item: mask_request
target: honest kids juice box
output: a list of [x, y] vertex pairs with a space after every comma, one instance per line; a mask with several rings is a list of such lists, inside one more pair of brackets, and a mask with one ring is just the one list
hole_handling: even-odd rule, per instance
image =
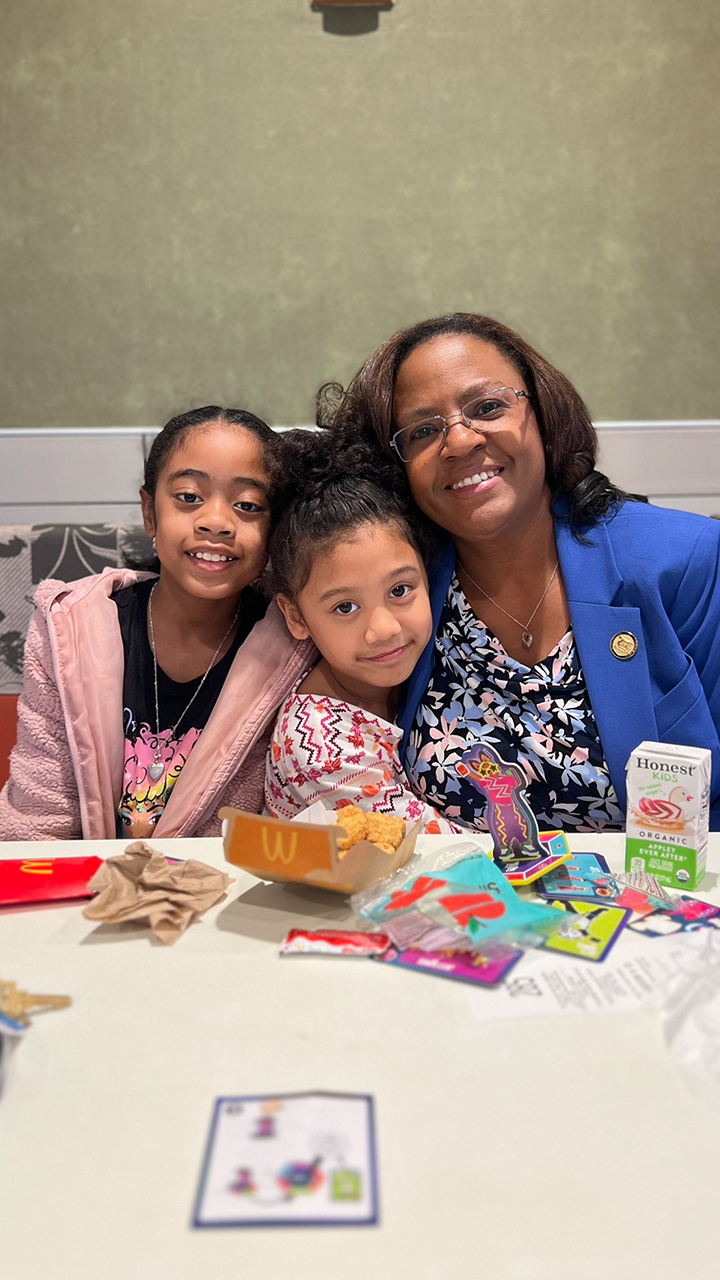
[[694, 889], [701, 883], [705, 870], [708, 834], [711, 754], [709, 749], [643, 742], [630, 754], [627, 769], [626, 871], [652, 873], [662, 885], [674, 888]]

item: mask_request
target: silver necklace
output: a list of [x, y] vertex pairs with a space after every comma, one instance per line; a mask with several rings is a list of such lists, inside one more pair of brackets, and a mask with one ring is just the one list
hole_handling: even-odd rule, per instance
[[556, 576], [559, 568], [559, 561], [557, 561], [550, 578], [536, 606], [526, 624], [521, 621], [500, 605], [475, 581], [464, 566], [460, 564], [462, 571], [466, 577], [482, 594], [495, 607], [512, 620], [522, 629], [521, 641], [524, 647], [529, 650], [532, 646], [534, 641], [534, 634], [530, 631], [530, 627]]
[[[157, 744], [153, 760], [149, 766], [148, 771], [150, 779], [154, 782], [159, 781], [165, 772], [166, 767], [161, 758], [159, 705], [158, 684], [158, 667], [156, 653], [152, 609], [152, 598], [157, 582], [152, 587], [148, 601], [148, 615], [151, 647], [154, 667], [154, 685], [156, 724], [156, 734]], [[169, 733], [172, 739], [180, 723], [202, 688], [217, 659], [219, 653], [237, 621], [240, 609], [239, 603], [231, 623], [219, 644], [198, 686]]]

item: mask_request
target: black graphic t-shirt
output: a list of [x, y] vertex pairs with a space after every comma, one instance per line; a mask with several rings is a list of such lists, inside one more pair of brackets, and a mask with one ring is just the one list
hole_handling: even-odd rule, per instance
[[119, 591], [112, 597], [117, 607], [124, 652], [123, 711], [125, 745], [122, 794], [118, 808], [118, 838], [145, 838], [152, 833], [163, 812], [175, 783], [212, 712], [236, 653], [254, 625], [265, 613], [267, 602], [250, 587], [243, 593], [238, 631], [228, 651], [210, 672], [188, 708], [189, 702], [201, 684], [202, 676], [187, 682], [174, 682], [158, 667], [159, 735], [156, 724], [153, 659], [147, 628], [147, 610], [150, 593], [156, 579], [148, 579]]

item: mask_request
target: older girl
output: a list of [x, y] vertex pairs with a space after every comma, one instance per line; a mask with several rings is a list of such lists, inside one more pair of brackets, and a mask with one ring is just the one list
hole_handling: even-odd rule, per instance
[[279, 703], [306, 667], [310, 648], [291, 639], [276, 608], [268, 610], [251, 585], [263, 571], [278, 474], [278, 443], [269, 427], [250, 413], [211, 406], [173, 418], [154, 440], [147, 460], [141, 498], [146, 531], [155, 539], [160, 575], [112, 569], [74, 583], [46, 581], [39, 588], [26, 648], [24, 690], [18, 706], [18, 741], [11, 757], [11, 776], [0, 797], [0, 838], [30, 840], [219, 834], [218, 808], [226, 802], [248, 810], [260, 810], [267, 736]]

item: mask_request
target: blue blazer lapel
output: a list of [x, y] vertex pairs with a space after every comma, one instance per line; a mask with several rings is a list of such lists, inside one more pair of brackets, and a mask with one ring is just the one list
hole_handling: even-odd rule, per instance
[[[621, 806], [626, 807], [625, 767], [631, 751], [643, 740], [656, 738], [657, 732], [646, 645], [640, 609], [612, 603], [621, 593], [623, 582], [618, 570], [606, 528], [602, 523], [589, 530], [590, 544], [578, 543], [565, 522], [557, 521], [556, 538], [574, 634], [607, 765]], [[638, 649], [633, 657], [626, 660], [615, 658], [609, 645], [614, 635], [623, 631], [630, 631], [638, 640]]]

